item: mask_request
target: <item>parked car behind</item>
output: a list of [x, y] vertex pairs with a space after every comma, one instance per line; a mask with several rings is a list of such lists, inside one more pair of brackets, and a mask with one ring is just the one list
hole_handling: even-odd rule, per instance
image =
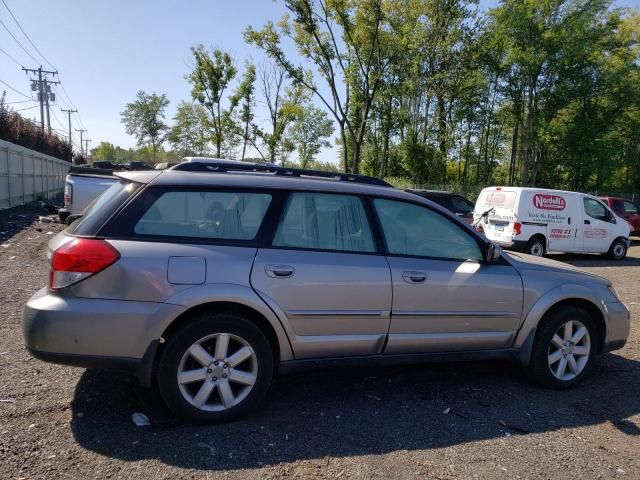
[[640, 235], [640, 208], [637, 203], [631, 200], [623, 198], [607, 196], [604, 196], [599, 198], [620, 217], [626, 220], [631, 226], [631, 235]]
[[65, 179], [64, 196], [64, 207], [59, 210], [58, 214], [60, 221], [64, 223], [80, 214], [85, 208], [112, 185], [120, 180], [113, 176], [113, 171], [107, 169], [73, 166], [69, 171]]
[[623, 347], [629, 333], [629, 312], [607, 280], [557, 262], [504, 252], [434, 202], [393, 188], [379, 179], [345, 174], [225, 164], [216, 172], [211, 163], [189, 164], [189, 170], [126, 172], [83, 215], [49, 243], [50, 283], [29, 300], [22, 315], [25, 344], [34, 357], [56, 363], [117, 368], [134, 372], [145, 386], [156, 383], [163, 400], [174, 413], [190, 420], [218, 422], [235, 418], [261, 405], [275, 374], [330, 365], [394, 364], [436, 360], [511, 358], [520, 362], [543, 385], [560, 388], [574, 386], [589, 374], [598, 354]]
[[581, 193], [546, 189], [511, 187], [490, 187], [482, 190], [477, 200], [474, 212], [474, 223], [478, 223], [488, 239], [510, 249], [523, 251], [536, 256], [541, 256], [548, 252], [570, 252], [603, 253], [614, 259], [619, 260], [625, 258], [629, 244], [630, 225], [627, 221], [617, 216], [599, 199], [591, 195]]
[[470, 224], [473, 222], [473, 216], [474, 204], [466, 198], [460, 194], [444, 191], [416, 189], [410, 189], [406, 191], [414, 194], [432, 201], [440, 205], [465, 221]]

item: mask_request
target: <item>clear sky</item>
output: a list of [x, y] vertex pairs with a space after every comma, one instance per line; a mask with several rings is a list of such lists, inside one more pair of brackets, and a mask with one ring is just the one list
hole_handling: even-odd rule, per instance
[[[264, 58], [257, 49], [243, 43], [242, 32], [248, 24], [260, 28], [266, 21], [278, 19], [286, 12], [282, 1], [256, 0], [0, 0], [0, 19], [33, 57], [45, 67], [49, 67], [28, 42], [1, 1], [7, 4], [35, 45], [56, 68], [72, 102], [78, 108], [81, 120], [94, 147], [101, 141], [108, 141], [125, 147], [134, 146], [135, 140], [126, 134], [120, 120], [120, 113], [127, 102], [133, 101], [138, 90], [168, 94], [171, 103], [166, 115], [169, 121], [179, 100], [190, 100], [190, 88], [184, 77], [189, 70], [190, 47], [198, 43], [223, 49], [234, 57], [238, 66], [242, 66], [244, 58], [250, 57], [259, 64]], [[26, 95], [31, 95], [29, 80], [19, 66], [0, 51], [0, 79]], [[21, 65], [31, 68], [39, 66], [11, 37], [0, 24], [0, 47]], [[57, 120], [52, 117], [52, 127], [67, 132], [66, 115], [59, 110], [66, 107], [64, 93], [58, 88], [58, 100], [52, 110]], [[7, 102], [27, 100], [0, 83], [0, 91], [7, 89]], [[336, 150], [330, 149], [321, 153], [320, 160], [336, 161]], [[26, 116], [39, 119], [38, 107], [21, 112]], [[28, 102], [11, 104], [16, 110], [38, 104]], [[617, 4], [638, 7], [640, 0], [626, 0]], [[497, 0], [482, 0], [482, 7], [493, 6]], [[73, 128], [79, 128], [78, 118], [73, 116]], [[79, 138], [74, 132], [75, 144]]]

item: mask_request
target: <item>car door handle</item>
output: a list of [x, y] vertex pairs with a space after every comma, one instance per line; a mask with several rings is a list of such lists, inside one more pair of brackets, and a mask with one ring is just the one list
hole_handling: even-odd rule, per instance
[[264, 268], [266, 273], [269, 277], [276, 278], [288, 278], [292, 276], [295, 272], [295, 268], [291, 266], [285, 265], [266, 265]]
[[589, 225], [591, 224], [591, 221], [589, 220], [584, 220], [584, 224]]
[[423, 272], [419, 271], [405, 271], [402, 273], [402, 277], [405, 282], [414, 284], [419, 283], [423, 283], [427, 278], [427, 274]]

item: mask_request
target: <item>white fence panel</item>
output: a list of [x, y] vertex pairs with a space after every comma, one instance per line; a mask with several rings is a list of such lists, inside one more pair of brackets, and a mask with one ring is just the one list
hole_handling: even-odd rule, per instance
[[52, 198], [63, 191], [65, 177], [72, 163], [54, 157], [42, 154], [0, 139], [0, 210], [21, 205], [37, 200], [44, 200]]

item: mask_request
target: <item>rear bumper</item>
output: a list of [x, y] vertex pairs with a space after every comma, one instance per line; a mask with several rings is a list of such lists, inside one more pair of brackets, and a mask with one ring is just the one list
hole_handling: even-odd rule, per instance
[[157, 343], [167, 325], [184, 311], [184, 307], [162, 303], [80, 298], [51, 293], [44, 287], [30, 299], [24, 308], [22, 326], [25, 345], [34, 357], [49, 362], [75, 366], [108, 368], [136, 372], [141, 368], [153, 345]]
[[510, 242], [506, 242], [498, 240], [491, 240], [492, 242], [501, 246], [506, 249], [514, 250], [519, 251], [526, 251], [527, 243], [529, 242], [522, 240], [514, 240]]
[[60, 208], [58, 211], [58, 218], [60, 222], [60, 223], [65, 224], [67, 219], [70, 215], [71, 213], [69, 209], [65, 208]]

